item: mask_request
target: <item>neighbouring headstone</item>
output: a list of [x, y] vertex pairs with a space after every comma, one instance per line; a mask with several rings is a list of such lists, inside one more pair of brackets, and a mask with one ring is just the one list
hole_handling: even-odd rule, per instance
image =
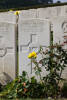
[[[67, 49], [67, 17], [66, 16], [62, 16], [60, 17], [56, 17], [51, 20], [53, 27], [53, 41], [55, 45], [57, 43], [63, 45], [63, 47], [66, 51]], [[67, 78], [67, 68], [65, 68], [65, 71], [64, 69], [62, 77]]]
[[[15, 45], [16, 41], [16, 36], [15, 38], [16, 34], [15, 33], [16, 29], [15, 28], [16, 24], [16, 20], [14, 16], [16, 15], [9, 13], [10, 14], [6, 13], [0, 13], [0, 75], [4, 73], [12, 79], [14, 79], [16, 75], [16, 54], [15, 56], [16, 52], [16, 46], [15, 48], [16, 44]], [[11, 17], [12, 15], [12, 19]]]
[[[40, 45], [41, 46], [44, 48], [44, 49], [50, 45], [50, 25], [48, 20], [36, 19], [27, 19], [23, 20], [22, 17], [20, 17], [19, 22], [19, 39], [18, 37], [19, 41], [19, 73], [21, 76], [22, 72], [23, 71], [27, 71], [29, 76], [31, 76], [33, 73], [33, 66], [30, 59], [28, 59], [28, 54], [33, 51], [37, 52], [37, 51]], [[44, 72], [45, 74], [47, 73], [45, 72]]]
[[51, 21], [51, 22], [53, 26], [53, 38], [54, 42], [53, 40], [54, 44], [58, 43], [59, 45], [59, 43], [62, 44], [64, 43], [66, 48], [67, 46], [67, 42], [66, 44], [67, 38], [67, 17], [66, 16], [63, 16], [59, 17], [54, 17]]

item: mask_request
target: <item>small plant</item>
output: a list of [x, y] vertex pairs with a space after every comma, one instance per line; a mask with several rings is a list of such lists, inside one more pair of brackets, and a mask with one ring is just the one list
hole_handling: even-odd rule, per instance
[[44, 84], [41, 82], [36, 82], [38, 81], [34, 78], [36, 77], [32, 77], [30, 83], [30, 85], [28, 89], [28, 97], [31, 98], [45, 98], [46, 97], [44, 89]]
[[45, 97], [44, 90], [44, 84], [43, 84], [39, 82], [36, 82], [38, 81], [34, 78], [36, 77], [33, 77], [29, 80], [26, 72], [24, 71], [23, 70], [22, 76], [18, 77], [19, 78], [15, 80], [14, 84], [10, 90], [7, 95], [7, 98], [41, 98]]
[[[39, 82], [36, 78], [37, 77], [33, 77], [29, 79], [27, 72], [23, 71], [21, 76], [17, 76], [19, 77], [17, 78], [12, 82], [8, 84], [7, 85], [4, 89], [3, 92], [0, 93], [0, 96], [6, 98], [12, 99], [21, 98], [47, 98], [49, 97], [56, 98], [60, 95], [61, 91], [60, 92], [61, 88], [59, 85], [60, 81], [64, 79], [62, 78], [61, 77], [62, 73], [64, 69], [67, 65], [67, 51], [63, 49], [60, 45], [54, 45], [56, 46], [51, 46], [47, 49], [46, 50], [45, 52], [41, 46], [39, 50], [36, 54], [36, 52], [33, 52], [28, 55], [28, 58], [32, 60], [31, 61], [34, 63], [35, 67], [34, 68], [35, 74], [39, 76], [40, 78]], [[46, 76], [42, 76], [42, 68], [45, 68], [48, 73]], [[63, 96], [67, 97], [63, 94], [67, 93], [64, 91], [66, 91], [65, 88], [66, 90], [66, 85], [64, 85], [64, 87], [62, 89], [62, 96]], [[41, 59], [39, 60], [37, 60], [38, 55], [41, 55]]]
[[12, 99], [13, 98], [19, 98], [24, 97], [22, 98], [26, 97], [27, 87], [28, 89], [29, 83], [29, 82], [27, 74], [24, 70], [22, 74], [22, 75], [17, 78], [12, 82], [6, 85], [3, 90], [0, 94], [0, 97]]
[[41, 82], [36, 82], [38, 81], [34, 78], [36, 77], [32, 77], [29, 81], [27, 73], [24, 71], [23, 70], [22, 76], [20, 76], [12, 82], [13, 83], [7, 84], [7, 85], [3, 91], [0, 95], [1, 97], [10, 99], [17, 98], [43, 98], [47, 96], [43, 93], [45, 93], [44, 89], [45, 91], [44, 86], [45, 85]]
[[27, 96], [26, 93], [28, 89], [29, 85], [29, 82], [27, 74], [24, 70], [21, 77], [20, 75], [16, 80], [15, 78], [15, 80], [12, 87], [9, 92], [7, 96], [9, 98], [19, 98], [23, 97], [23, 98]]
[[[66, 61], [67, 57], [67, 51], [62, 48], [61, 45], [57, 45], [57, 44], [53, 46], [50, 46], [45, 52], [41, 46], [40, 49], [37, 53], [38, 54], [42, 55], [41, 56], [41, 60], [37, 61], [37, 59], [36, 58], [31, 56], [32, 57], [30, 57], [32, 61], [35, 65], [34, 70], [35, 70], [35, 74], [40, 76], [40, 80], [43, 81], [45, 88], [45, 90], [47, 97], [53, 97], [53, 98], [57, 97], [60, 93], [60, 88], [59, 84], [60, 80], [62, 80], [61, 76], [63, 71], [66, 66], [67, 68], [67, 59]], [[44, 67], [48, 73], [49, 74], [44, 77], [43, 78], [41, 72], [42, 74], [42, 67]]]

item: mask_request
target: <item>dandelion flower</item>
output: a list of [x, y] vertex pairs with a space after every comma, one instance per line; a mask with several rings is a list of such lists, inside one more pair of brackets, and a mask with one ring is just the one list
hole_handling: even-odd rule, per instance
[[28, 58], [32, 58], [32, 54], [31, 52], [28, 56]]
[[18, 15], [20, 14], [20, 11], [17, 11], [13, 14]]
[[33, 51], [33, 52], [28, 55], [28, 58], [36, 58], [37, 56], [36, 52]]
[[14, 10], [11, 9], [8, 11], [12, 12]]
[[32, 53], [32, 57], [36, 58], [37, 56], [36, 52], [33, 51]]

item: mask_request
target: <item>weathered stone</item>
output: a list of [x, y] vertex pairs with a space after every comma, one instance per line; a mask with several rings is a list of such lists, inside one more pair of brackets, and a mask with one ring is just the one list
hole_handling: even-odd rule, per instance
[[56, 7], [49, 7], [47, 8], [41, 8], [37, 9], [38, 14], [38, 18], [47, 19], [53, 18], [53, 17], [57, 16], [57, 11]]
[[33, 18], [37, 18], [38, 14], [37, 16], [37, 9], [32, 9], [28, 10], [22, 10], [20, 14], [20, 17], [22, 17], [22, 19], [28, 19]]
[[16, 67], [15, 62], [16, 64], [15, 60], [16, 62], [15, 55], [15, 24], [14, 23], [0, 22], [0, 73], [1, 75], [4, 71], [9, 77], [10, 75], [11, 79], [14, 79], [15, 78], [16, 70], [15, 71]]
[[43, 8], [38, 8], [37, 10], [38, 18], [49, 19], [53, 18], [53, 17], [66, 16], [67, 16], [67, 6], [59, 6], [55, 7], [51, 7]]
[[37, 51], [39, 47], [40, 46], [44, 47], [44, 48], [50, 45], [50, 25], [48, 20], [36, 19], [32, 19], [28, 20], [30, 19], [26, 20], [20, 19], [19, 22], [19, 72], [20, 76], [23, 70], [24, 72], [24, 70], [28, 72], [29, 76], [32, 74], [34, 74], [33, 71], [33, 67], [31, 61], [30, 63], [30, 59], [28, 59], [28, 54], [33, 51], [37, 52]]
[[8, 12], [0, 13], [0, 22], [4, 22], [11, 23], [16, 23], [16, 15], [15, 17], [13, 10], [11, 13], [10, 11]]
[[59, 15], [63, 16], [67, 16], [67, 5], [65, 6], [61, 6], [61, 14]]

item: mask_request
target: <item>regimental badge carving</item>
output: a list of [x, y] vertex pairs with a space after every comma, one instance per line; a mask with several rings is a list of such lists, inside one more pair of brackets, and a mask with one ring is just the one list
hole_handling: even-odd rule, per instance
[[63, 32], [66, 33], [67, 33], [67, 22], [64, 22], [62, 25]]

